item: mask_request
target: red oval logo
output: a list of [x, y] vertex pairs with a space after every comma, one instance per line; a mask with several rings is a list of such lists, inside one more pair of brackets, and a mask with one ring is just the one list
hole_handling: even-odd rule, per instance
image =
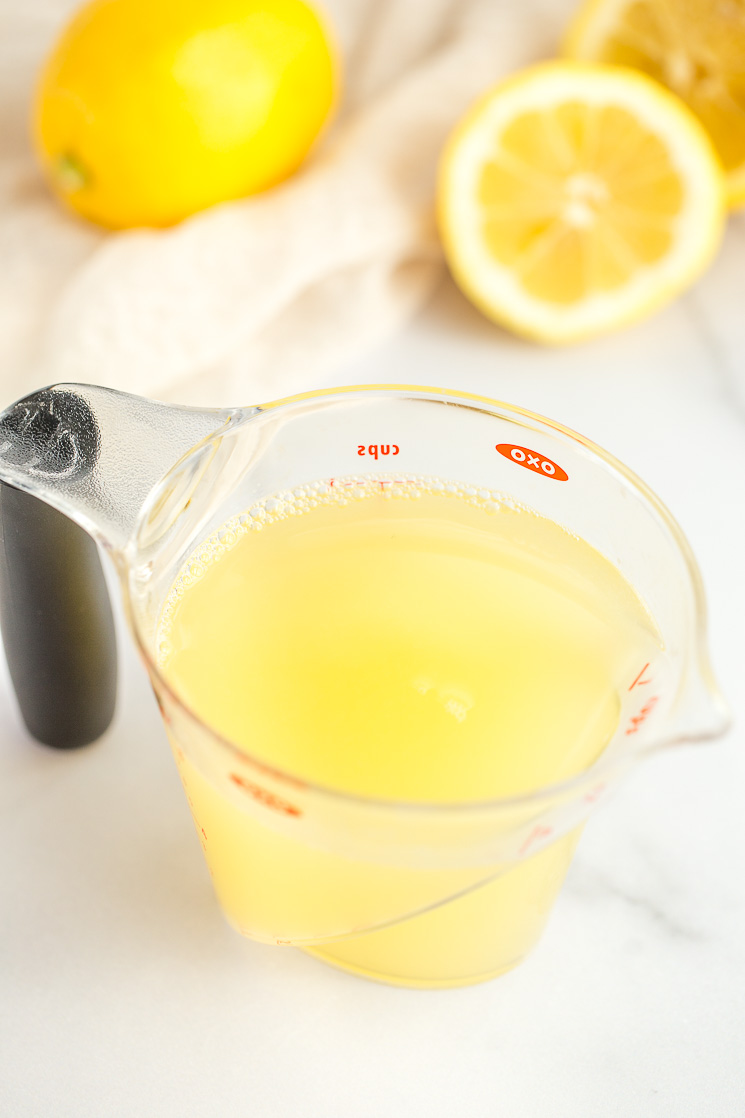
[[556, 463], [537, 452], [528, 448], [512, 444], [497, 444], [495, 449], [503, 456], [511, 461], [546, 477], [561, 481], [568, 481], [568, 475], [563, 468]]

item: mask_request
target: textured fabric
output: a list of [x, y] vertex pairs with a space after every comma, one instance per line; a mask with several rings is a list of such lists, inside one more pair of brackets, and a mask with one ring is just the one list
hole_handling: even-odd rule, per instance
[[41, 384], [62, 380], [88, 381], [183, 403], [219, 405], [255, 402], [309, 387], [398, 327], [425, 299], [443, 267], [432, 214], [437, 160], [448, 131], [473, 99], [506, 73], [554, 51], [564, 8], [534, 0], [337, 0], [326, 6], [340, 43], [344, 64], [344, 91], [338, 116], [298, 175], [269, 193], [212, 208], [169, 230], [106, 233], [63, 212], [42, 183], [30, 149], [27, 123], [33, 82], [40, 60], [74, 6], [69, 0], [0, 0], [0, 395], [2, 404]]

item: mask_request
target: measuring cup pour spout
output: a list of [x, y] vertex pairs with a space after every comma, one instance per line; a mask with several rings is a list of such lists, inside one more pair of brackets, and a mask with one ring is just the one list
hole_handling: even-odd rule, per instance
[[710, 741], [718, 738], [730, 728], [732, 721], [731, 712], [714, 676], [709, 659], [706, 637], [706, 608], [704, 592], [696, 564], [685, 540], [680, 540], [681, 550], [689, 562], [689, 574], [692, 592], [697, 608], [691, 623], [692, 632], [690, 654], [676, 703], [668, 715], [666, 725], [660, 729], [655, 748], [662, 748], [672, 745]]

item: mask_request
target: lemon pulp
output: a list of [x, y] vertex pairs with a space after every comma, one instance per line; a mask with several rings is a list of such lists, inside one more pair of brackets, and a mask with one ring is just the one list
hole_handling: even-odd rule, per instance
[[657, 83], [628, 69], [560, 62], [538, 66], [503, 83], [479, 102], [455, 131], [443, 155], [438, 192], [440, 221], [446, 253], [454, 275], [467, 294], [491, 317], [528, 336], [550, 343], [580, 340], [638, 318], [668, 301], [696, 277], [709, 261], [721, 238], [724, 208], [722, 175], [714, 150], [703, 128], [689, 111]]
[[743, 80], [743, 60], [745, 56], [745, 7], [740, 0], [723, 3], [718, 0], [687, 0], [683, 3], [666, 0], [588, 0], [579, 10], [567, 32], [564, 48], [568, 57], [637, 68], [665, 85], [684, 101], [697, 116], [712, 138], [726, 173], [729, 202], [737, 206], [745, 200], [745, 84]]

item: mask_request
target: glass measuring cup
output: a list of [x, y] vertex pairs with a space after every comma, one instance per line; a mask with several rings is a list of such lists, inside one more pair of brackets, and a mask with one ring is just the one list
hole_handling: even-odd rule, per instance
[[[88, 530], [111, 552], [119, 574], [132, 629], [151, 677], [218, 896], [229, 920], [243, 933], [265, 942], [298, 945], [336, 965], [389, 982], [427, 986], [457, 985], [494, 976], [517, 964], [538, 940], [586, 818], [628, 767], [654, 748], [722, 732], [727, 714], [710, 673], [705, 646], [703, 593], [696, 566], [680, 530], [654, 495], [621, 464], [580, 436], [526, 411], [465, 393], [399, 386], [371, 386], [306, 394], [256, 407], [220, 410], [179, 409], [91, 386], [63, 385], [35, 394], [0, 416], [0, 479], [47, 502]], [[186, 565], [222, 545], [225, 533], [241, 536], [268, 496], [290, 507], [315, 485], [358, 487], [372, 476], [385, 484], [413, 487], [438, 478], [535, 511], [590, 544], [619, 570], [650, 610], [663, 640], [657, 653], [636, 666], [621, 694], [616, 730], [598, 762], [571, 779], [518, 796], [469, 803], [392, 801], [344, 793], [270, 766], [203, 723], [170, 684], [159, 663], [160, 626], [165, 604]]]

